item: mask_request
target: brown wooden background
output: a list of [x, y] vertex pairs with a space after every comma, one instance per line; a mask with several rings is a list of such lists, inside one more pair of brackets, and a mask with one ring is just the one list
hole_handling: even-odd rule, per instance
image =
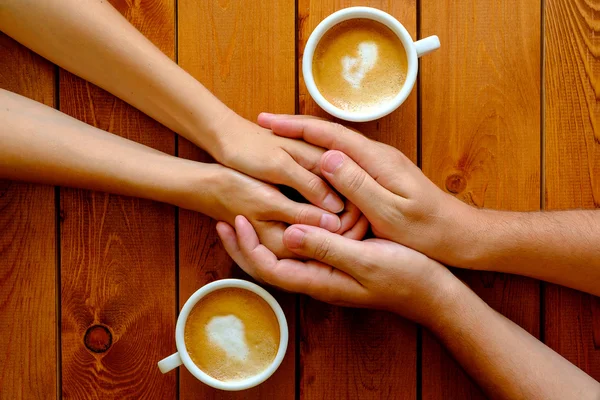
[[[174, 351], [174, 327], [180, 305], [201, 285], [218, 278], [241, 275], [221, 247], [210, 218], [154, 202], [81, 190], [0, 181], [0, 399], [106, 398], [183, 399], [241, 398], [304, 399], [319, 398], [461, 399], [485, 397], [430, 333], [403, 319], [387, 313], [334, 308], [300, 296], [278, 294], [292, 328], [290, 346], [284, 364], [266, 384], [245, 393], [216, 392], [197, 382], [185, 370], [161, 376], [155, 362]], [[416, 38], [438, 34], [442, 49], [421, 59], [418, 85], [401, 109], [382, 120], [358, 126], [365, 134], [398, 147], [417, 163], [437, 185], [474, 205], [498, 209], [527, 210], [600, 207], [600, 1], [594, 0], [110, 0], [115, 6], [161, 49], [243, 116], [254, 120], [260, 111], [325, 115], [310, 98], [298, 73], [304, 43], [318, 22], [333, 11], [356, 4], [378, 7], [397, 17]], [[0, 87], [28, 96], [95, 126], [182, 157], [208, 160], [206, 154], [118, 99], [55, 66], [0, 33]], [[485, 300], [593, 376], [600, 380], [600, 300], [580, 292], [515, 276], [458, 271]], [[96, 354], [84, 346], [87, 331], [89, 345], [99, 347], [109, 334], [112, 340], [107, 350]]]

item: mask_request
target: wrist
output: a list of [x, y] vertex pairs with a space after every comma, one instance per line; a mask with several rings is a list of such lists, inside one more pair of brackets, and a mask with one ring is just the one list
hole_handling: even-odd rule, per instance
[[206, 213], [212, 201], [213, 186], [218, 182], [221, 175], [220, 170], [224, 168], [217, 164], [202, 163], [174, 157], [170, 157], [161, 165], [159, 175], [162, 183], [158, 191], [157, 200], [183, 208]]
[[448, 271], [452, 278], [445, 281], [443, 287], [439, 287], [436, 291], [434, 307], [430, 313], [420, 323], [436, 335], [441, 336], [448, 332], [453, 331], [456, 327], [465, 323], [465, 319], [475, 313], [475, 310], [481, 307], [488, 307], [467, 285]]
[[423, 255], [419, 255], [428, 260], [424, 263], [419, 263], [414, 260], [413, 266], [419, 270], [419, 277], [415, 279], [415, 285], [409, 290], [410, 298], [406, 298], [407, 291], [400, 290], [396, 293], [397, 299], [391, 302], [394, 306], [391, 311], [425, 326], [429, 327], [437, 324], [440, 319], [444, 319], [446, 314], [453, 309], [453, 304], [460, 295], [466, 286], [451, 272], [445, 267], [439, 263]]
[[261, 128], [229, 109], [227, 109], [212, 120], [210, 125], [207, 129], [212, 133], [210, 135], [213, 139], [213, 150], [211, 154], [216, 161], [225, 166], [237, 169], [233, 166], [239, 161], [240, 140], [243, 140], [242, 135], [248, 135], [254, 132], [258, 133]]
[[[211, 155], [213, 159], [222, 164], [227, 155], [227, 151], [231, 147], [227, 145], [232, 142], [232, 134], [237, 131], [235, 127], [237, 122], [241, 117], [224, 105], [222, 110], [215, 110], [212, 119], [205, 121], [199, 121], [194, 124], [194, 133], [191, 134], [195, 137], [194, 143]], [[203, 126], [203, 129], [198, 129], [198, 126]]]
[[186, 79], [177, 81], [179, 85], [170, 88], [171, 92], [169, 96], [165, 96], [161, 102], [161, 109], [168, 111], [168, 115], [164, 117], [165, 121], [160, 121], [177, 133], [204, 150], [217, 160], [224, 147], [223, 127], [232, 121], [234, 117], [241, 118], [190, 75], [186, 74]]
[[188, 128], [190, 140], [195, 144], [203, 149], [212, 156], [211, 157], [223, 165], [228, 156], [228, 152], [231, 148], [232, 141], [235, 141], [234, 134], [240, 131], [240, 121], [246, 122], [244, 119], [223, 104], [218, 104], [223, 107], [216, 107], [211, 113], [211, 119], [196, 119], [189, 124], [191, 128]]
[[485, 245], [485, 240], [490, 231], [494, 226], [493, 215], [489, 214], [487, 210], [477, 208], [456, 200], [456, 204], [451, 208], [444, 219], [444, 228], [440, 230], [443, 232], [444, 240], [444, 244], [438, 248], [443, 252], [441, 256], [436, 258], [445, 264], [461, 268], [470, 269], [481, 269], [486, 264], [482, 261], [486, 254]]
[[146, 174], [151, 183], [151, 187], [147, 190], [151, 195], [146, 197], [186, 209], [203, 212], [208, 209], [211, 201], [211, 192], [210, 188], [218, 179], [220, 165], [203, 163], [165, 155], [161, 160], [148, 165]]

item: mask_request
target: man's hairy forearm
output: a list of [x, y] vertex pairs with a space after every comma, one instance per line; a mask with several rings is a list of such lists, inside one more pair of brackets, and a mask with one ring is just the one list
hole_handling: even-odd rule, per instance
[[233, 113], [197, 81], [164, 54], [130, 24], [107, 1], [93, 0], [47, 0], [43, 1], [23, 0], [11, 0], [0, 3], [0, 30], [44, 57], [73, 73], [107, 90], [213, 154], [219, 152], [220, 144], [216, 124]]
[[517, 325], [489, 307], [474, 293], [457, 279], [451, 295], [442, 310], [435, 310], [439, 314], [428, 325], [432, 331], [446, 346], [462, 366], [477, 382], [492, 399], [555, 399], [559, 400], [567, 399], [596, 400], [600, 399], [600, 384]]
[[539, 212], [512, 212], [485, 210], [476, 210], [463, 218], [461, 229], [463, 233], [456, 236], [452, 263], [463, 268], [504, 272], [523, 275], [559, 284], [600, 296], [600, 210], [582, 210]]

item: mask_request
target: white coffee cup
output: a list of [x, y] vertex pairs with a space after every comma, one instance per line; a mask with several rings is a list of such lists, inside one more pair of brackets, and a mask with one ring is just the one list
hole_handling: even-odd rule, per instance
[[[248, 281], [236, 279], [223, 279], [207, 284], [195, 292], [185, 303], [179, 315], [176, 326], [175, 337], [177, 352], [158, 362], [158, 367], [163, 374], [183, 365], [198, 379], [208, 385], [217, 389], [232, 391], [244, 390], [259, 385], [271, 376], [281, 364], [287, 349], [289, 332], [284, 312], [274, 297], [261, 287]], [[267, 302], [276, 315], [280, 329], [280, 341], [278, 351], [272, 363], [260, 373], [244, 380], [234, 381], [222, 381], [212, 377], [201, 370], [192, 360], [186, 348], [184, 333], [187, 319], [194, 306], [204, 297], [210, 293], [224, 288], [238, 288], [247, 290], [259, 296]]]
[[[418, 58], [439, 48], [440, 44], [438, 36], [431, 36], [414, 42], [408, 32], [400, 22], [390, 15], [378, 9], [367, 7], [350, 7], [338, 11], [330, 15], [321, 22], [311, 34], [305, 47], [302, 63], [302, 70], [306, 86], [311, 96], [320, 107], [330, 114], [343, 120], [355, 122], [364, 122], [378, 119], [391, 113], [403, 103], [409, 95], [416, 81], [418, 70]], [[359, 18], [370, 19], [382, 23], [394, 32], [402, 43], [406, 52], [408, 65], [406, 80], [400, 91], [393, 99], [382, 104], [379, 109], [363, 113], [346, 111], [331, 104], [320, 92], [315, 83], [313, 75], [313, 58], [315, 50], [320, 40], [329, 29], [343, 21]]]

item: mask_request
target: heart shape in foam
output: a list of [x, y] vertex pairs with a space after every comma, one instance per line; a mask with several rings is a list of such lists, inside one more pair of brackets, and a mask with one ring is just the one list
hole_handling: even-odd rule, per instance
[[213, 317], [205, 327], [206, 333], [210, 340], [220, 348], [225, 351], [228, 357], [234, 358], [240, 360], [246, 360], [249, 350], [245, 338], [245, 328], [243, 323], [240, 319], [233, 315], [219, 316]]
[[362, 82], [366, 75], [374, 66], [378, 57], [378, 48], [376, 43], [370, 42], [361, 42], [358, 46], [358, 57], [344, 56], [341, 61], [342, 63], [342, 73], [343, 77], [349, 84], [355, 88], [360, 88]]

